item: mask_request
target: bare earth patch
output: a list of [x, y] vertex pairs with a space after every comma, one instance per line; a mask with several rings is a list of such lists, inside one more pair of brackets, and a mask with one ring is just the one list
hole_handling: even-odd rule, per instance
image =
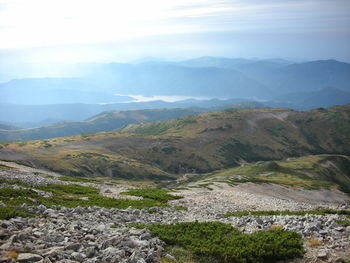
[[188, 207], [190, 212], [189, 215], [191, 220], [200, 220], [211, 214], [223, 214], [229, 211], [250, 210], [309, 210], [321, 207], [336, 207], [350, 201], [349, 197], [339, 191], [321, 190], [310, 190], [292, 189], [273, 184], [265, 184], [243, 183], [235, 186], [231, 186], [225, 183], [214, 182], [206, 187], [199, 184], [192, 184], [191, 188], [184, 190], [179, 190], [175, 193], [184, 197], [183, 199], [175, 200], [170, 202], [171, 205], [180, 205]]

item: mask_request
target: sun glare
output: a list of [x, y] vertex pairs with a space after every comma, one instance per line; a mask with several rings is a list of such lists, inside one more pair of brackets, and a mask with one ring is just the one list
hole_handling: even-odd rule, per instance
[[82, 0], [43, 0], [23, 1], [3, 1], [4, 8], [0, 11], [0, 26], [3, 27], [0, 48], [17, 48], [37, 46], [90, 43], [96, 43], [110, 41], [120, 41], [137, 37], [167, 33], [176, 33], [181, 32], [181, 27], [162, 26], [162, 21], [166, 24], [166, 19], [171, 19], [177, 16], [174, 8], [181, 5], [182, 1], [166, 1], [162, 0], [140, 1], [133, 0], [129, 1], [97, 0], [88, 1]]

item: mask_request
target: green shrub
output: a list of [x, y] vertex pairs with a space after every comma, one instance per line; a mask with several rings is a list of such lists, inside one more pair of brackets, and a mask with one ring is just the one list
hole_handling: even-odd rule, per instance
[[[55, 195], [51, 198], [41, 198], [41, 202], [48, 206], [54, 205], [58, 205], [68, 207], [73, 207], [80, 206], [84, 207], [89, 206], [96, 206], [108, 208], [115, 208], [124, 209], [130, 206], [136, 208], [140, 208], [160, 206], [166, 206], [166, 204], [151, 198], [145, 198], [141, 200], [118, 199], [106, 197], [99, 194], [99, 190], [95, 188], [91, 187], [84, 186], [72, 184], [73, 185], [64, 185], [55, 184], [51, 185], [37, 187], [41, 190], [51, 192]], [[81, 197], [87, 197], [87, 200], [82, 200]]]
[[42, 191], [51, 192], [58, 195], [68, 194], [79, 195], [97, 194], [99, 192], [98, 189], [91, 187], [74, 184], [67, 185], [55, 184], [48, 184], [50, 185], [36, 187]]
[[350, 220], [335, 220], [335, 222], [341, 225], [346, 226], [350, 226]]
[[191, 251], [199, 255], [210, 257], [215, 257], [218, 261], [227, 263], [231, 262], [240, 263], [255, 262], [253, 263], [264, 262], [271, 262], [303, 256], [305, 252], [303, 248], [303, 244], [301, 239], [301, 235], [294, 232], [282, 230], [274, 230], [262, 231], [251, 234], [243, 234], [228, 224], [217, 222], [190, 222], [188, 223], [180, 223], [169, 225], [140, 225], [135, 227], [142, 228], [147, 228], [151, 231], [153, 235], [157, 236], [169, 245], [176, 246], [180, 246]]
[[22, 211], [17, 208], [9, 207], [0, 207], [0, 220], [7, 220], [16, 217], [31, 217], [32, 215], [28, 213], [26, 213]]
[[2, 188], [0, 192], [0, 200], [9, 206], [18, 206], [24, 203], [28, 204], [29, 205], [33, 205], [35, 200], [36, 200], [41, 197], [37, 193], [32, 190], [24, 189], [20, 189]]
[[19, 185], [25, 187], [30, 187], [29, 185], [23, 182], [19, 181], [13, 181], [2, 179], [0, 179], [0, 184], [16, 185]]

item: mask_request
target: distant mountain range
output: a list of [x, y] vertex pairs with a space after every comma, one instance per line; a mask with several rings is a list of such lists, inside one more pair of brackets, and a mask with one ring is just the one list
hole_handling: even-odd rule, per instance
[[63, 122], [80, 122], [106, 111], [123, 111], [145, 109], [153, 109], [200, 108], [207, 110], [217, 109], [231, 107], [237, 107], [237, 104], [245, 104], [252, 105], [256, 107], [268, 107], [287, 108], [299, 110], [307, 110], [315, 108], [327, 107], [335, 105], [342, 105], [350, 102], [350, 93], [346, 92], [342, 90], [328, 87], [317, 91], [297, 92], [277, 96], [273, 100], [257, 102], [252, 100], [240, 99], [218, 100], [219, 99], [203, 100], [194, 100], [192, 99], [174, 102], [155, 101], [145, 102], [123, 103], [101, 104], [63, 104], [41, 105], [26, 105], [0, 104], [0, 121], [6, 126], [0, 126], [4, 130], [26, 128], [34, 128], [51, 125], [58, 123], [61, 126]]
[[153, 59], [143, 60], [126, 63], [96, 64], [89, 66], [84, 77], [74, 78], [57, 78], [19, 79], [0, 84], [0, 121], [24, 127], [34, 127], [38, 121], [48, 124], [58, 121], [81, 121], [104, 111], [117, 110], [192, 107], [211, 107], [212, 102], [222, 105], [231, 104], [224, 101], [191, 101], [177, 102], [173, 104], [159, 101], [152, 102], [128, 103], [132, 98], [126, 96], [116, 96], [116, 94], [138, 94], [146, 96], [177, 96], [218, 98], [222, 100], [233, 99], [263, 101], [264, 105], [271, 106], [286, 107], [296, 109], [310, 109], [316, 107], [324, 107], [349, 103], [350, 85], [350, 64], [333, 60], [323, 60], [298, 63], [281, 59], [267, 59], [263, 60], [255, 59], [205, 57], [177, 62], [172, 62]]
[[293, 62], [288, 60], [280, 59], [266, 59], [262, 60], [256, 59], [234, 58], [216, 57], [204, 56], [201, 57], [184, 61], [177, 63], [180, 65], [188, 67], [207, 67], [228, 68], [232, 68], [243, 69], [249, 67], [249, 68], [259, 66], [264, 66], [270, 68], [280, 67], [286, 65], [293, 64]]
[[276, 101], [282, 101], [291, 104], [300, 109], [307, 109], [323, 107], [327, 107], [335, 105], [340, 105], [345, 104], [350, 102], [350, 93], [342, 90], [333, 88], [332, 87], [329, 87], [316, 91], [296, 92], [283, 95], [275, 98]]
[[165, 102], [160, 100], [147, 102], [121, 103], [101, 104], [66, 104], [30, 105], [0, 104], [0, 120], [1, 122], [24, 128], [28, 128], [51, 125], [58, 122], [69, 121], [81, 121], [89, 119], [93, 116], [106, 111], [121, 110], [155, 109], [166, 108], [170, 109], [179, 108], [191, 108], [195, 107], [204, 108], [219, 107], [219, 106], [252, 102], [258, 105], [260, 103], [244, 99], [240, 99], [220, 100], [216, 99], [208, 100], [197, 100], [190, 99], [176, 102]]
[[118, 102], [130, 100], [132, 99], [127, 97], [112, 96], [114, 95], [100, 89], [100, 87], [94, 83], [86, 79], [80, 78], [29, 78], [27, 79], [17, 79], [9, 81], [10, 82], [0, 84], [0, 103], [6, 103], [30, 105], [38, 105], [42, 104], [46, 105], [51, 104], [91, 103], [108, 102]]
[[55, 104], [112, 102], [125, 101], [131, 98], [119, 98], [113, 94], [169, 95], [176, 96], [203, 96], [220, 98], [246, 98], [271, 99], [279, 95], [296, 92], [316, 91], [328, 87], [333, 87], [350, 93], [350, 64], [332, 60], [324, 60], [299, 63], [293, 63], [282, 59], [260, 60], [237, 59], [208, 57], [203, 57], [196, 59], [178, 62], [153, 61], [141, 63], [127, 63], [96, 64], [84, 78], [54, 78], [13, 80], [9, 82], [0, 84], [0, 103], [25, 104]]
[[13, 130], [17, 130], [20, 128], [18, 127], [4, 123], [0, 123], [0, 130], [8, 130], [8, 131]]

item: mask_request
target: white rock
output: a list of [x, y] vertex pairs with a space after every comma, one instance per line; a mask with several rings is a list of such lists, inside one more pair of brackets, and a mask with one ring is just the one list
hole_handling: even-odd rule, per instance
[[40, 255], [29, 253], [20, 253], [17, 258], [17, 261], [20, 262], [37, 262], [43, 260], [43, 259]]

